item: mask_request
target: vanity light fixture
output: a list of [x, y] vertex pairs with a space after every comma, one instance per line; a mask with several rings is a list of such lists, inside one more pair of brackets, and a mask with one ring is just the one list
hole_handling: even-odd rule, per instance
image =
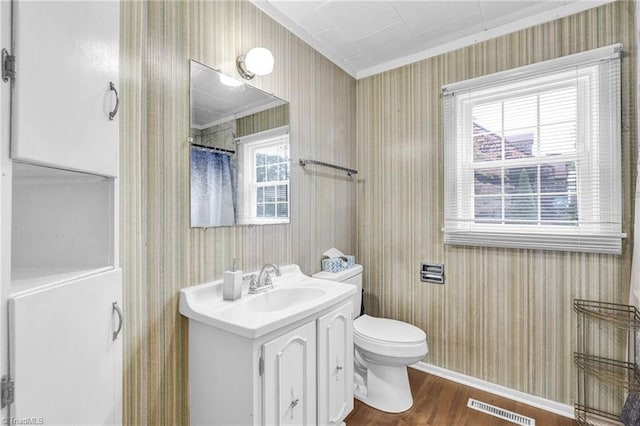
[[267, 48], [257, 47], [249, 50], [246, 55], [238, 56], [236, 62], [238, 71], [242, 78], [249, 80], [253, 79], [256, 75], [260, 75], [260, 76], [269, 74], [273, 71], [274, 63], [274, 58], [272, 54]]

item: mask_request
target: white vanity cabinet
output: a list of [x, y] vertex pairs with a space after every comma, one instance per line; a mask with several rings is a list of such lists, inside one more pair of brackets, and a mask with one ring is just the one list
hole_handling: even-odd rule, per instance
[[321, 425], [340, 424], [353, 407], [353, 381], [352, 304], [350, 297], [289, 325], [256, 338], [246, 337], [190, 318], [189, 325], [189, 353], [190, 425]]
[[345, 417], [353, 408], [353, 339], [352, 316], [353, 308], [352, 303], [348, 303], [333, 311], [317, 319], [317, 334], [318, 347], [317, 360], [318, 382], [318, 424], [327, 425], [341, 424]]
[[116, 177], [118, 173], [118, 115], [109, 116], [116, 109], [119, 71], [119, 1], [41, 1], [13, 0], [13, 39], [16, 70], [12, 93], [11, 157], [15, 160], [106, 176]]

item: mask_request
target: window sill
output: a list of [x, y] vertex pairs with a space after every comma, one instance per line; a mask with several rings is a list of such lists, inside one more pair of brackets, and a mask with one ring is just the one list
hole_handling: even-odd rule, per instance
[[261, 225], [280, 224], [284, 225], [290, 223], [290, 219], [282, 217], [283, 218], [278, 218], [264, 219], [258, 218], [238, 219], [238, 225]]
[[610, 234], [594, 234], [564, 233], [559, 230], [554, 233], [541, 233], [470, 231], [445, 231], [444, 238], [444, 243], [450, 245], [478, 246], [519, 249], [530, 249], [608, 254], [620, 255], [622, 251], [622, 239], [626, 237], [624, 233]]

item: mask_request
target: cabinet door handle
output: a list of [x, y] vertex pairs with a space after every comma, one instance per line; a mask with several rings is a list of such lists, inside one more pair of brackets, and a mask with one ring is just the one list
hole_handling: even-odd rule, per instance
[[117, 302], [113, 302], [112, 305], [112, 312], [113, 312], [117, 313], [119, 321], [117, 329], [113, 334], [113, 340], [115, 341], [120, 333], [122, 329], [123, 323], [123, 315], [121, 310]]
[[113, 110], [109, 114], [109, 120], [114, 120], [115, 117], [118, 112], [119, 106], [119, 97], [118, 92], [113, 82], [110, 82], [109, 85], [110, 90], [114, 91], [115, 92], [116, 100], [116, 104]]

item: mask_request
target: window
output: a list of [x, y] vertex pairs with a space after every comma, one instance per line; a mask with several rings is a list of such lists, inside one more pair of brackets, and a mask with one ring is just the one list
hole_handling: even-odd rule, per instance
[[265, 147], [258, 147], [253, 150], [252, 167], [255, 172], [255, 204], [256, 208], [255, 213], [258, 218], [264, 217], [271, 218], [285, 218], [289, 216], [288, 188], [289, 172], [289, 148], [288, 144], [279, 143], [274, 145], [269, 145]]
[[240, 186], [243, 190], [239, 195], [243, 197], [240, 201], [239, 223], [246, 223], [250, 219], [252, 223], [288, 223], [290, 206], [289, 199], [289, 184], [290, 164], [288, 126], [287, 126], [244, 137], [239, 140], [239, 159], [241, 166], [239, 177]]
[[621, 253], [621, 213], [619, 44], [443, 87], [445, 119], [445, 243], [454, 244], [614, 253]]

